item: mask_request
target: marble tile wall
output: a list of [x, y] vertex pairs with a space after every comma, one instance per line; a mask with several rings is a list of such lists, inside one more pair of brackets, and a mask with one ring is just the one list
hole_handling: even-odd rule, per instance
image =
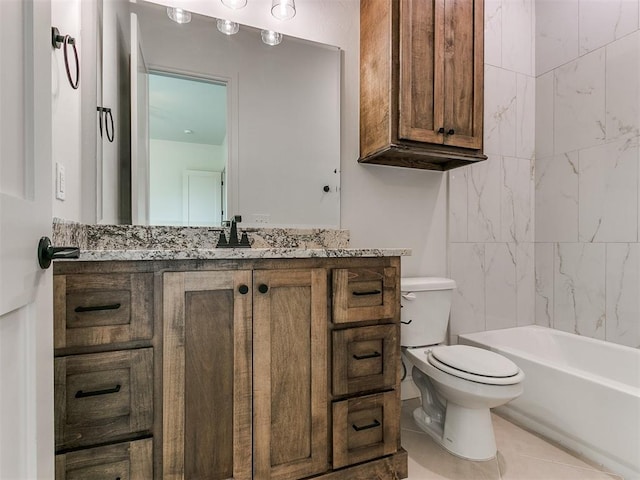
[[449, 171], [449, 270], [458, 287], [454, 294], [450, 326], [451, 342], [456, 343], [458, 334], [534, 323], [535, 287], [534, 262], [534, 165], [536, 110], [536, 94], [534, 32], [535, 25], [534, 0], [485, 0], [485, 123], [484, 150], [489, 158], [485, 162]]
[[640, 59], [639, 0], [537, 0], [535, 7], [536, 28], [535, 201], [535, 323], [632, 347], [640, 347]]

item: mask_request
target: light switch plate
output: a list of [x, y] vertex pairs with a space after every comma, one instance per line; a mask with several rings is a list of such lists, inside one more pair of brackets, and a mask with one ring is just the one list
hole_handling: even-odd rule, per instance
[[56, 191], [55, 198], [61, 200], [65, 200], [66, 182], [65, 174], [65, 170], [64, 166], [60, 163], [56, 161]]

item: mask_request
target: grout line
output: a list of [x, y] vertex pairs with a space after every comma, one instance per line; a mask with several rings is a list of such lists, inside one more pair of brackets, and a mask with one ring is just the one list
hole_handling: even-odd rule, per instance
[[[591, 466], [585, 463], [585, 465], [576, 465], [567, 463], [560, 461], [524, 454], [517, 453], [513, 453], [513, 456], [518, 456], [533, 459], [538, 461], [560, 465], [573, 469], [588, 471], [605, 474], [611, 476], [615, 479], [624, 480], [621, 476], [612, 472], [606, 471], [601, 469], [596, 466]], [[584, 460], [578, 457], [567, 452], [564, 452], [576, 459], [584, 463]], [[549, 444], [547, 445], [554, 446]]]

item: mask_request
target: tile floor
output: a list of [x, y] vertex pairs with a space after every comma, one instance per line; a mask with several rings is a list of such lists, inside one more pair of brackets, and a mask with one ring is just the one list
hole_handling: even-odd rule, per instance
[[494, 428], [498, 450], [497, 458], [489, 461], [479, 462], [464, 460], [450, 454], [437, 444], [413, 422], [412, 413], [419, 404], [419, 398], [403, 401], [402, 412], [402, 445], [408, 453], [409, 480], [569, 480], [622, 480], [622, 477], [604, 472], [597, 467], [578, 458], [555, 445], [550, 443], [531, 433], [520, 428], [497, 415], [493, 415]]

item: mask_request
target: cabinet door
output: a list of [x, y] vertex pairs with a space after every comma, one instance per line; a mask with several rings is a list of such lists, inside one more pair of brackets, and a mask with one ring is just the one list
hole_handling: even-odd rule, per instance
[[444, 125], [445, 131], [444, 144], [460, 147], [478, 149], [482, 148], [483, 126], [483, 81], [484, 67], [483, 52], [484, 4], [483, 0], [444, 0], [444, 40], [443, 44], [444, 80]]
[[399, 137], [406, 140], [442, 144], [445, 135], [439, 129], [444, 127], [444, 92], [443, 43], [444, 37], [443, 0], [400, 0], [400, 104]]
[[163, 353], [163, 479], [229, 479], [246, 480], [251, 478], [251, 308], [251, 271], [224, 272], [173, 272], [164, 274], [163, 303], [164, 326]]
[[254, 479], [289, 479], [302, 478], [326, 471], [328, 466], [327, 347], [327, 272], [323, 269], [254, 271]]
[[402, 0], [400, 6], [400, 106], [399, 135], [401, 139], [475, 149], [482, 148], [483, 96], [483, 0]]

